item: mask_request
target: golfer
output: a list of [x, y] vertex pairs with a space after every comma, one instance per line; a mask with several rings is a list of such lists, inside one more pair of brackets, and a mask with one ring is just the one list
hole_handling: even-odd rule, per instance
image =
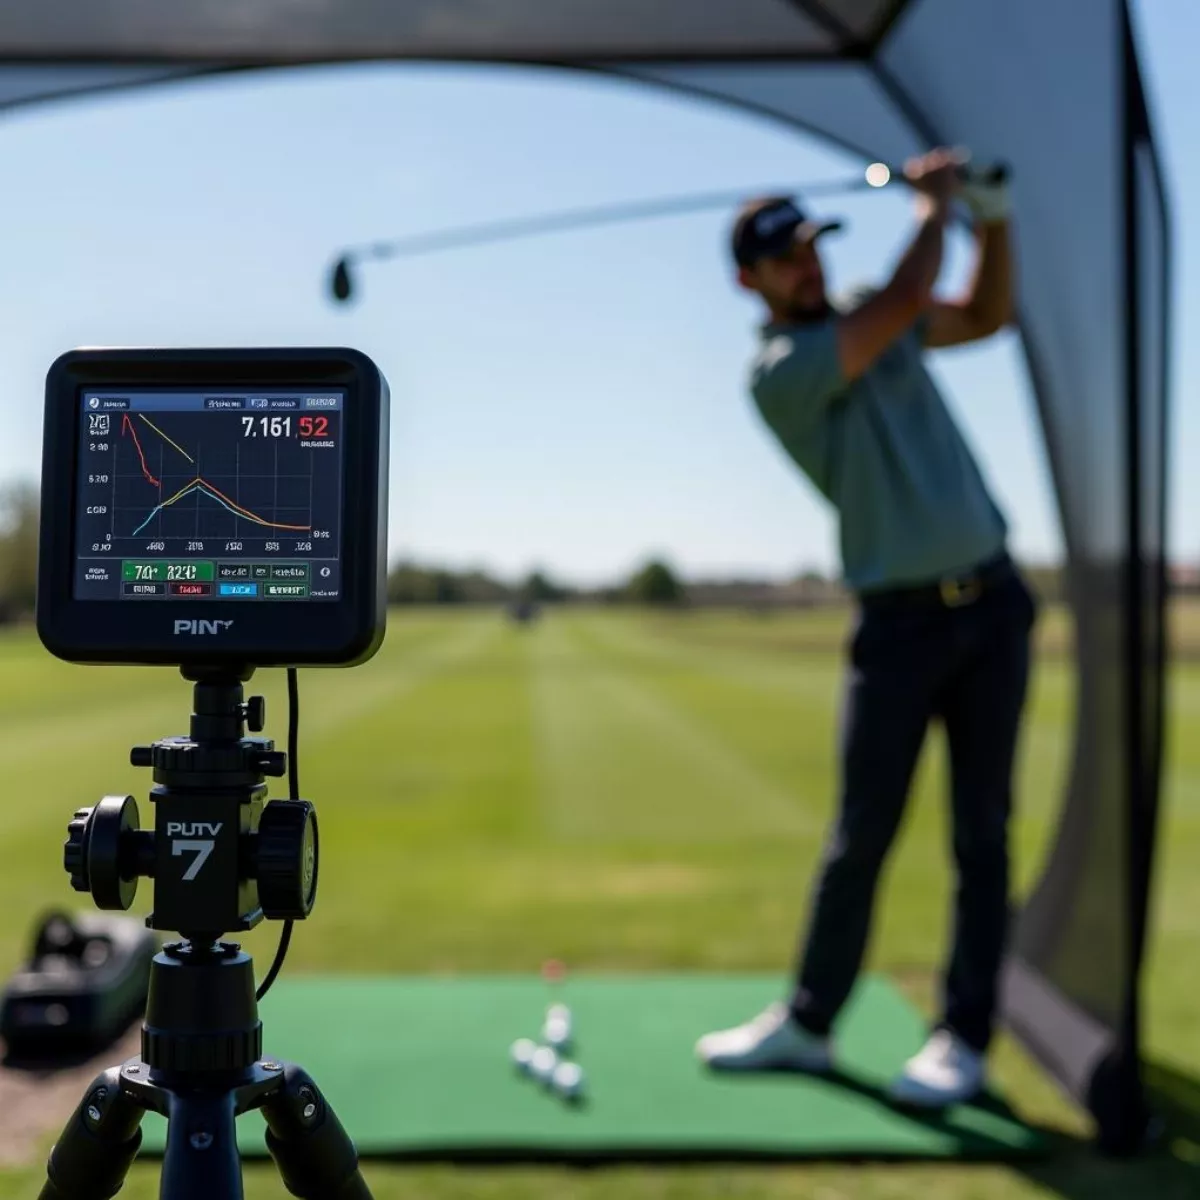
[[[826, 1071], [833, 1065], [833, 1030], [858, 976], [868, 940], [879, 875], [902, 818], [914, 768], [930, 721], [943, 721], [949, 746], [954, 861], [957, 869], [952, 944], [943, 978], [940, 1015], [924, 1048], [909, 1061], [890, 1092], [896, 1102], [933, 1108], [970, 1099], [983, 1089], [1008, 918], [1009, 878], [1008, 832], [1014, 752], [1027, 685], [1035, 601], [1006, 553], [1006, 523], [924, 363], [925, 351], [987, 339], [1013, 319], [1006, 186], [961, 182], [953, 153], [940, 149], [910, 162], [904, 172], [916, 195], [916, 230], [886, 284], [848, 301], [828, 299], [817, 238], [842, 224], [809, 220], [789, 197], [751, 201], [738, 215], [731, 238], [740, 285], [761, 297], [768, 313], [751, 373], [751, 393], [765, 424], [838, 514], [844, 579], [857, 598], [840, 741], [839, 807], [817, 879], [791, 997], [738, 1028], [707, 1034], [696, 1046], [700, 1057], [714, 1069]], [[957, 301], [934, 299], [947, 223], [960, 200], [973, 215], [977, 260], [968, 293]]]

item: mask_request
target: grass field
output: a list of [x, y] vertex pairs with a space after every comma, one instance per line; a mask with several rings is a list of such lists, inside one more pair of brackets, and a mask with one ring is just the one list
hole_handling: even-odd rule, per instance
[[[321, 894], [313, 919], [297, 929], [288, 971], [535, 971], [552, 954], [579, 968], [786, 969], [832, 803], [834, 730], [846, 612], [770, 616], [706, 612], [671, 618], [624, 612], [552, 612], [541, 625], [521, 631], [493, 612], [394, 612], [381, 654], [357, 671], [302, 672], [301, 792], [318, 803], [322, 824]], [[61, 842], [71, 812], [106, 793], [132, 791], [149, 822], [148, 774], [128, 767], [128, 746], [185, 730], [191, 693], [171, 670], [76, 668], [51, 660], [29, 633], [0, 637], [0, 774], [6, 789], [0, 839], [0, 971], [16, 965], [35, 915], [43, 906], [79, 903], [61, 870]], [[367, 1166], [378, 1200], [471, 1196], [513, 1200], [638, 1200], [643, 1197], [971, 1198], [1061, 1196], [1082, 1200], [1200, 1195], [1200, 1134], [1181, 1127], [1164, 1150], [1136, 1164], [1102, 1163], [1086, 1145], [1087, 1125], [1005, 1038], [995, 1057], [997, 1076], [1020, 1112], [1062, 1134], [1062, 1152], [1038, 1167], [846, 1165], [687, 1170], [480, 1170]], [[1149, 1055], [1177, 1092], [1200, 1074], [1200, 745], [1191, 729], [1200, 709], [1200, 618], [1181, 610], [1174, 631], [1182, 655], [1171, 679], [1173, 706], [1158, 895], [1147, 982], [1146, 1035]], [[947, 926], [943, 745], [934, 734], [920, 765], [910, 815], [888, 870], [871, 958], [928, 1011]], [[1051, 611], [1039, 628], [1042, 645], [1022, 748], [1014, 846], [1021, 889], [1037, 876], [1071, 750], [1073, 675], [1066, 622]], [[48, 1137], [26, 1165], [0, 1169], [0, 1196], [36, 1196]], [[264, 671], [254, 682], [268, 696], [268, 731], [281, 736], [287, 726], [282, 674]], [[284, 1195], [270, 1170], [247, 1170], [248, 1197]], [[157, 1196], [157, 1172], [136, 1168], [122, 1196]], [[264, 969], [278, 933], [256, 930], [247, 943]]]

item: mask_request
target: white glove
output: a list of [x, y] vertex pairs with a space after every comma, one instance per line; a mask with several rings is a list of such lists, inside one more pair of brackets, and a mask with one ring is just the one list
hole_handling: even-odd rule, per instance
[[1007, 182], [987, 182], [976, 180], [969, 180], [960, 185], [959, 196], [971, 213], [976, 223], [983, 224], [1007, 221], [1011, 217], [1012, 207], [1011, 191]]

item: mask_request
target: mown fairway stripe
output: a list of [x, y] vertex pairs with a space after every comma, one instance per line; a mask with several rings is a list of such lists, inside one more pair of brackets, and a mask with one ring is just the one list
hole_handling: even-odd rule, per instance
[[706, 728], [624, 670], [619, 663], [583, 639], [570, 616], [555, 616], [544, 623], [530, 643], [535, 724], [545, 819], [551, 832], [566, 837], [601, 837], [612, 840], [653, 838], [671, 841], [738, 839], [747, 836], [811, 834], [811, 823], [797, 798], [764, 776], [711, 728]]
[[368, 665], [347, 671], [302, 673], [302, 726], [306, 740], [311, 736], [318, 739], [340, 730], [349, 722], [368, 719], [375, 710], [384, 708], [444, 674], [480, 656], [495, 642], [503, 627], [499, 619], [491, 613], [461, 618], [441, 626], [438, 633], [415, 645], [406, 645], [390, 652], [383, 651]]
[[781, 650], [768, 657], [768, 651], [751, 643], [741, 647], [690, 644], [685, 634], [666, 633], [658, 637], [651, 626], [629, 616], [613, 617], [598, 616], [587, 620], [584, 626], [589, 637], [604, 644], [616, 653], [649, 664], [682, 669], [718, 678], [766, 693], [780, 693], [805, 699], [828, 709], [838, 702], [842, 663], [838, 656], [840, 644], [832, 638], [827, 652], [805, 653]]

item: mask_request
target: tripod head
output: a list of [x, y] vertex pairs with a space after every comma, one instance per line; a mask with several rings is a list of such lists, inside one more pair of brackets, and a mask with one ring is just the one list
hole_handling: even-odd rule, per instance
[[134, 901], [140, 876], [153, 879], [154, 897], [148, 927], [181, 933], [196, 954], [214, 946], [223, 933], [249, 930], [265, 919], [306, 919], [315, 901], [318, 867], [318, 834], [314, 805], [300, 799], [265, 801], [267, 776], [284, 776], [288, 758], [269, 739], [244, 736], [264, 729], [265, 703], [261, 697], [243, 698], [243, 685], [253, 676], [253, 668], [217, 668], [184, 665], [180, 673], [194, 685], [190, 735], [165, 738], [131, 750], [131, 763], [152, 769], [155, 783], [150, 795], [155, 811], [154, 831], [140, 829], [138, 805], [132, 796], [108, 795], [93, 808], [78, 809], [69, 825], [63, 863], [76, 890], [89, 893], [100, 909], [127, 910]]
[[154, 830], [142, 830], [133, 796], [107, 796], [95, 807], [78, 810], [68, 828], [63, 861], [74, 889], [89, 893], [101, 909], [129, 909], [142, 876], [153, 880], [154, 896], [148, 927], [181, 932], [184, 940], [167, 944], [152, 962], [139, 1057], [105, 1071], [93, 1081], [51, 1155], [41, 1200], [73, 1200], [116, 1193], [140, 1145], [139, 1122], [147, 1109], [167, 1117], [168, 1137], [160, 1194], [183, 1200], [241, 1199], [235, 1116], [258, 1107], [266, 1117], [269, 1147], [289, 1191], [298, 1197], [370, 1200], [353, 1143], [312, 1079], [299, 1066], [264, 1058], [252, 960], [236, 944], [220, 941], [224, 932], [249, 930], [266, 918], [286, 920], [278, 967], [292, 920], [308, 917], [315, 898], [319, 857], [314, 806], [296, 798], [265, 802], [266, 776], [284, 776], [288, 760], [268, 739], [245, 736], [263, 730], [266, 707], [261, 697], [242, 697], [254, 668], [182, 666], [182, 675], [194, 685], [190, 733], [132, 749], [131, 762], [153, 770]]

